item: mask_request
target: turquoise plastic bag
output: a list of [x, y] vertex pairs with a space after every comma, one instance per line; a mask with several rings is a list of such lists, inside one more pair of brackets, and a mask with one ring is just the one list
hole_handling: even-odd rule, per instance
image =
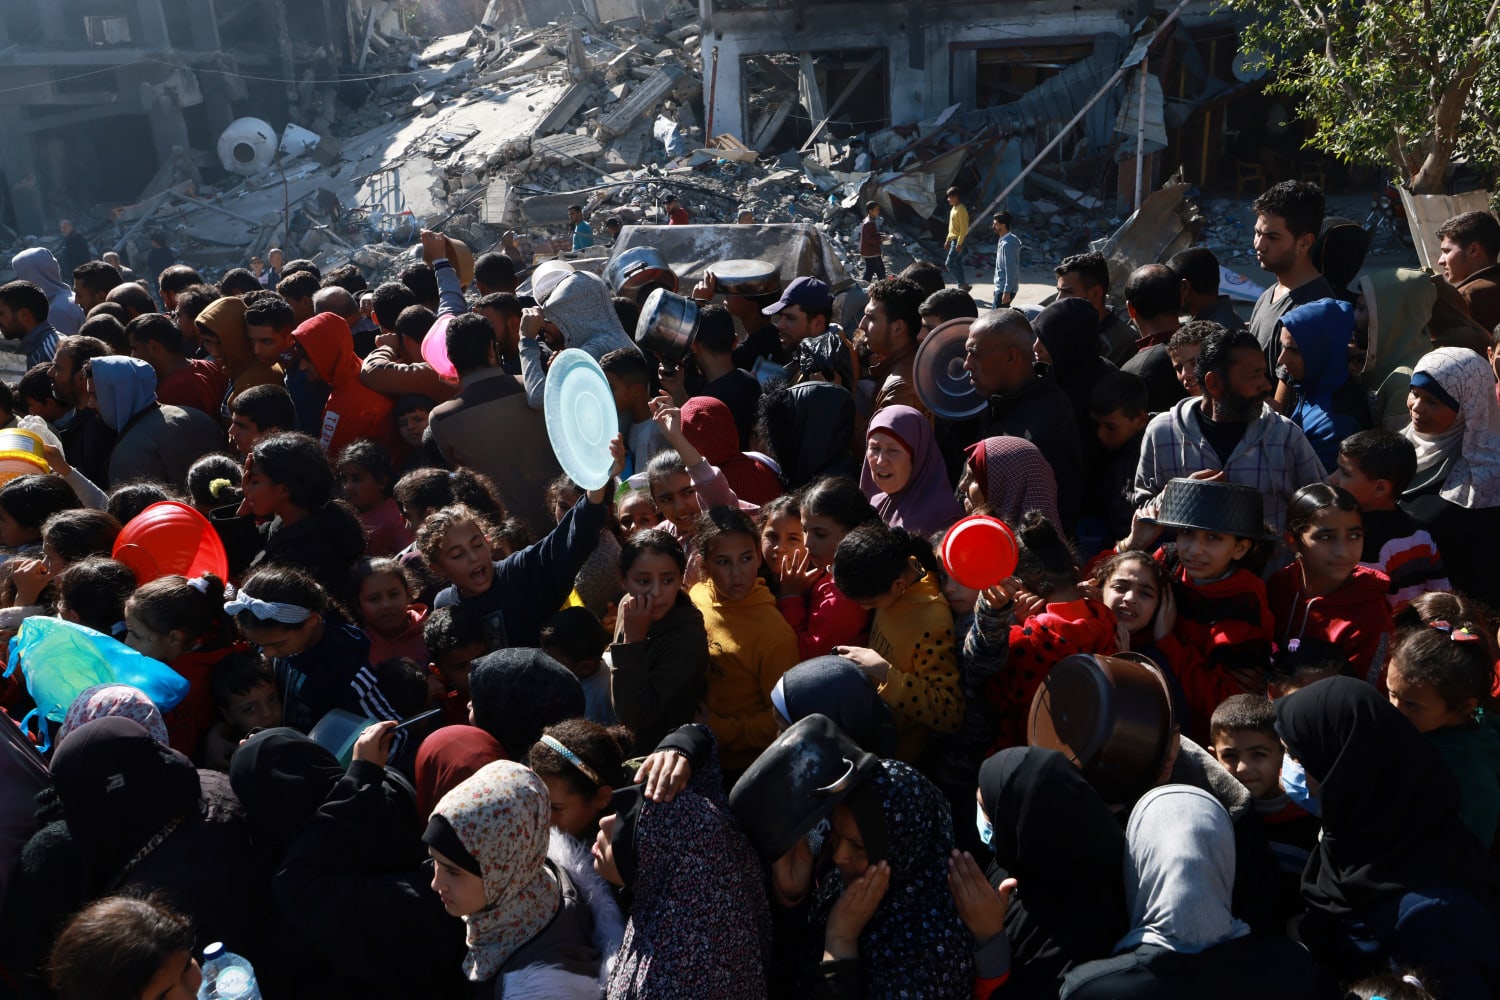
[[21, 722], [24, 729], [33, 716], [37, 717], [44, 752], [49, 744], [45, 721], [61, 723], [74, 699], [84, 690], [95, 685], [109, 683], [127, 684], [140, 690], [164, 713], [176, 706], [188, 694], [189, 682], [165, 664], [146, 656], [107, 635], [78, 624], [42, 615], [25, 618], [12, 641], [4, 677], [11, 677], [19, 666], [36, 708]]

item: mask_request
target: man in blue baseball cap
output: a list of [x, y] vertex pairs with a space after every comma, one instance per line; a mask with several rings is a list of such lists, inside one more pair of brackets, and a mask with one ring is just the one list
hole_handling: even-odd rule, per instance
[[858, 371], [852, 346], [832, 319], [833, 298], [827, 282], [811, 277], [798, 277], [786, 286], [778, 301], [761, 310], [775, 322], [782, 343], [792, 359], [786, 367], [793, 382], [817, 376], [843, 384], [852, 391]]

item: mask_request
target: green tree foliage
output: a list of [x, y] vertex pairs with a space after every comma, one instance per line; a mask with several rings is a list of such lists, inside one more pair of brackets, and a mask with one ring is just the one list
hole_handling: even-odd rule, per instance
[[1444, 175], [1455, 155], [1489, 167], [1500, 166], [1500, 0], [1223, 0], [1224, 6], [1248, 14], [1242, 37], [1242, 49], [1261, 54], [1272, 78], [1270, 89], [1293, 97], [1298, 115], [1312, 123], [1315, 130], [1308, 144], [1346, 162], [1388, 163], [1414, 193], [1441, 193]]

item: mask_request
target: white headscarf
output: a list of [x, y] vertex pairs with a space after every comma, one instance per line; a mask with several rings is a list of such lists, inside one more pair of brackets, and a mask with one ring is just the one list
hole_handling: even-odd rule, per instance
[[1221, 943], [1249, 935], [1249, 926], [1233, 917], [1230, 907], [1236, 863], [1233, 827], [1227, 811], [1210, 793], [1188, 785], [1166, 785], [1150, 790], [1132, 809], [1126, 832], [1125, 892], [1131, 929], [1116, 946], [1117, 954], [1147, 943], [1180, 953], [1199, 953]]
[[1431, 351], [1416, 362], [1413, 374], [1425, 373], [1440, 385], [1459, 405], [1458, 417], [1451, 429], [1439, 435], [1419, 433], [1408, 423], [1402, 433], [1417, 449], [1419, 470], [1429, 468], [1451, 456], [1452, 464], [1440, 490], [1442, 498], [1465, 508], [1500, 507], [1500, 405], [1497, 401], [1495, 376], [1487, 360], [1468, 348], [1446, 347]]

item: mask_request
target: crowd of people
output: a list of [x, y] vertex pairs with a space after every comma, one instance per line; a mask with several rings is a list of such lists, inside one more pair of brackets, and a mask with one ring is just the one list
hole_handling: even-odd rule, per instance
[[[328, 270], [275, 253], [211, 282], [184, 263], [135, 282], [106, 260], [78, 261], [67, 286], [49, 250], [25, 250], [0, 293], [0, 331], [27, 355], [28, 372], [0, 394], [0, 421], [38, 431], [50, 469], [0, 484], [0, 630], [16, 645], [44, 618], [169, 669], [180, 698], [115, 681], [77, 690], [59, 719], [37, 695], [40, 653], [0, 679], [7, 739], [0, 892], [0, 983], [17, 997], [102, 1000], [244, 995], [203, 978], [197, 956], [212, 941], [249, 960], [263, 997], [695, 998], [1481, 998], [1500, 989], [1500, 737], [1495, 720], [1500, 547], [1499, 221], [1471, 212], [1441, 228], [1443, 273], [1363, 269], [1362, 245], [1326, 225], [1320, 189], [1286, 181], [1257, 198], [1254, 252], [1275, 281], [1242, 322], [1204, 248], [1131, 272], [1116, 315], [1107, 260], [1090, 252], [1057, 263], [1057, 298], [1039, 311], [1014, 308], [1023, 236], [997, 215], [997, 290], [990, 310], [926, 261], [887, 278], [871, 209], [862, 317], [841, 327], [828, 283], [803, 276], [764, 296], [719, 295], [711, 276], [691, 290], [701, 315], [688, 357], [663, 361], [632, 340], [642, 303], [562, 260], [537, 265], [423, 232], [422, 259], [371, 289], [355, 264]], [[562, 473], [543, 413], [552, 358], [570, 347], [599, 361], [620, 420], [607, 485], [585, 490]], [[1079, 663], [1144, 665], [1164, 712], [1086, 759], [1037, 718], [1103, 710], [1078, 685], [1048, 684]], [[224, 551], [225, 574], [164, 575], [119, 545], [170, 500], [191, 506]], [[984, 590], [967, 587], [936, 557], [948, 532], [977, 512], [1006, 522], [1016, 543], [1015, 572]], [[957, 320], [977, 414], [955, 418], [922, 385], [918, 344]], [[970, 232], [955, 188], [950, 267]], [[1117, 763], [1154, 745], [1144, 780]], [[36, 745], [46, 775], [15, 767]]]

